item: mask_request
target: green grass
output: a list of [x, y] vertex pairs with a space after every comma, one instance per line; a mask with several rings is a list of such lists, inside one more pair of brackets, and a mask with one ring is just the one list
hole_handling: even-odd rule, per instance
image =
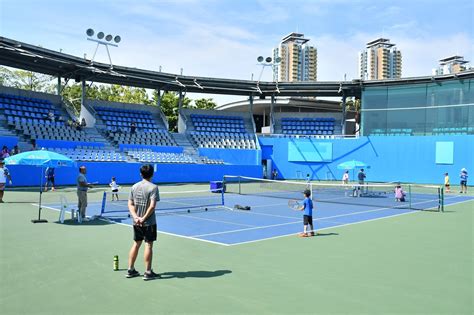
[[[18, 191], [7, 191], [4, 200], [10, 203], [0, 204], [0, 314], [166, 314], [170, 313], [231, 314], [302, 314], [306, 313], [337, 314], [473, 314], [473, 217], [474, 201], [447, 207], [445, 213], [421, 212], [322, 231], [328, 235], [305, 239], [292, 236], [229, 247], [159, 234], [159, 240], [155, 247], [154, 271], [164, 273], [165, 279], [146, 282], [140, 278], [126, 279], [123, 271], [113, 272], [113, 255], [120, 255], [120, 268], [126, 268], [127, 255], [132, 241], [132, 232], [129, 227], [96, 221], [78, 225], [69, 221], [64, 224], [57, 224], [58, 213], [44, 208], [42, 216], [50, 221], [46, 224], [33, 224], [29, 221], [37, 217], [37, 208], [29, 204], [37, 202], [38, 192]], [[69, 200], [75, 201], [74, 189], [70, 188], [52, 193], [43, 194], [45, 202], [57, 202], [59, 193], [67, 194]], [[137, 269], [143, 272], [142, 250], [137, 263]], [[179, 186], [183, 190], [192, 190], [201, 185]]]

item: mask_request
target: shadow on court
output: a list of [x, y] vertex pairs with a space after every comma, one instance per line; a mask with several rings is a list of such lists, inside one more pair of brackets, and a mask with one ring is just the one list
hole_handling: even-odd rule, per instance
[[318, 232], [316, 236], [317, 237], [324, 236], [322, 237], [327, 236], [337, 236], [340, 234], [338, 233], [322, 233]]
[[63, 224], [62, 223], [58, 221], [53, 222], [57, 224], [62, 224], [64, 225], [81, 227], [82, 226], [101, 226], [113, 224], [112, 222], [109, 222], [105, 220], [97, 220], [99, 219], [87, 221], [83, 221], [82, 224], [79, 223], [75, 220], [69, 219], [65, 219]]
[[160, 273], [161, 277], [161, 279], [184, 278], [210, 278], [222, 276], [226, 274], [232, 273], [232, 271], [228, 270], [218, 270], [214, 271], [197, 271], [175, 272], [168, 272]]

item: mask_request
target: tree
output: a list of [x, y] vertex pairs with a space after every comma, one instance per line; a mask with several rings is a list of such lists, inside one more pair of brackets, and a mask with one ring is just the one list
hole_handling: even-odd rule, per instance
[[0, 67], [0, 85], [7, 86], [19, 89], [29, 90], [39, 92], [50, 93], [54, 93], [54, 83], [51, 81], [55, 78], [52, 76], [46, 75], [33, 72], [15, 69], [11, 69], [4, 67]]
[[[175, 132], [178, 130], [177, 125], [179, 113], [179, 94], [175, 92], [166, 92], [162, 95], [161, 104], [161, 109], [165, 116], [167, 117], [170, 131]], [[190, 107], [191, 101], [188, 97], [184, 97], [183, 102], [183, 108], [187, 108]], [[157, 104], [158, 97], [159, 97], [156, 91], [153, 94], [153, 104]]]
[[214, 109], [217, 105], [213, 100], [212, 98], [201, 98], [203, 99], [198, 99], [194, 101], [195, 105], [196, 108], [201, 109], [210, 109], [208, 110]]

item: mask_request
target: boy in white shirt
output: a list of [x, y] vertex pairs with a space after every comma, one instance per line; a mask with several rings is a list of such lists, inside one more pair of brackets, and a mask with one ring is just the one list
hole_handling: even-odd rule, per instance
[[118, 194], [119, 186], [117, 185], [116, 178], [114, 177], [111, 178], [111, 183], [108, 185], [111, 187], [112, 193], [112, 201], [114, 201], [114, 196], [117, 201], [119, 200]]

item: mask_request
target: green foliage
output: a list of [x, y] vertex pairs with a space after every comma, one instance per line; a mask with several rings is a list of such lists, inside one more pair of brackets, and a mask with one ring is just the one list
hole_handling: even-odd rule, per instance
[[54, 78], [53, 76], [46, 75], [28, 71], [14, 69], [10, 69], [5, 67], [0, 67], [0, 85], [7, 86], [19, 89], [29, 90], [38, 92], [53, 93], [55, 89]]
[[198, 99], [194, 101], [195, 105], [196, 108], [201, 109], [210, 109], [208, 110], [214, 109], [217, 105], [213, 100], [212, 98], [201, 98], [203, 99]]

